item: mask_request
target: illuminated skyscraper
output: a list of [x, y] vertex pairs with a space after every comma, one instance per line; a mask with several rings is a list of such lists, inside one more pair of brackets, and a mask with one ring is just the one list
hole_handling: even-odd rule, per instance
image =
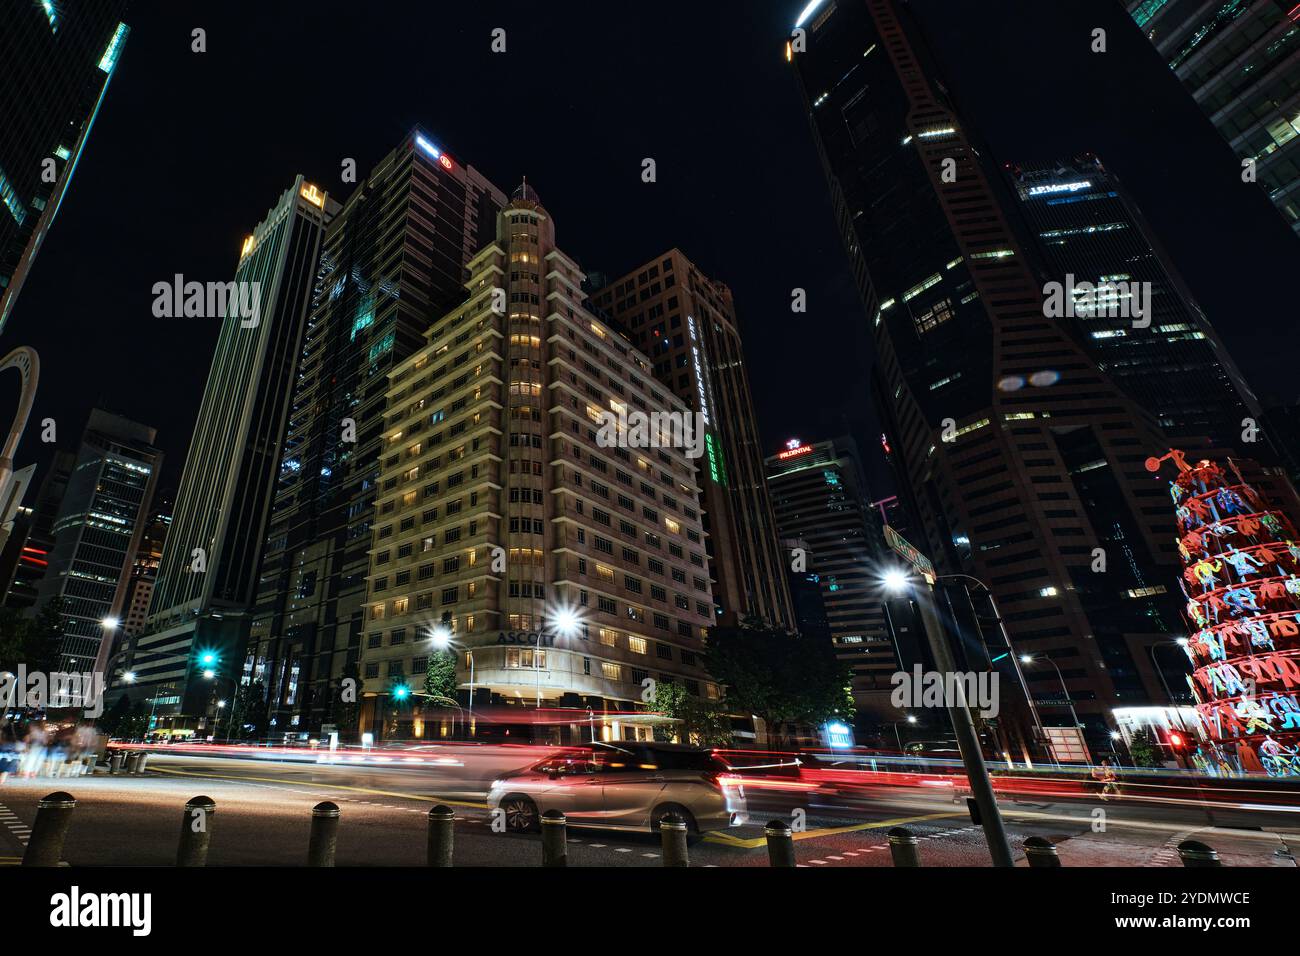
[[153, 444], [157, 430], [98, 409], [92, 409], [52, 529], [54, 541], [45, 575], [38, 584], [37, 608], [56, 597], [64, 600], [64, 637], [61, 649], [61, 670], [103, 670], [125, 602], [132, 561], [137, 552], [147, 519], [163, 455]]
[[1300, 8], [1291, 0], [1127, 0], [1125, 7], [1240, 159], [1255, 161], [1257, 180], [1294, 230], [1300, 231]]
[[[1243, 421], [1260, 419], [1257, 402], [1215, 332], [1163, 251], [1123, 185], [1091, 154], [1067, 161], [1007, 166], [1007, 174], [1050, 281], [1060, 285], [1064, 324], [1075, 326], [1078, 338], [1099, 367], [1155, 417], [1166, 434], [1180, 438], [1208, 436], [1223, 448], [1242, 447]], [[1151, 314], [1133, 315], [1135, 301]]]
[[971, 574], [991, 587], [1016, 651], [1036, 659], [1025, 674], [1044, 719], [1069, 721], [1069, 710], [1048, 657], [1061, 669], [1074, 708], [1096, 739], [1107, 740], [1109, 713], [1116, 705], [1164, 700], [1166, 693], [1145, 660], [1149, 645], [1169, 640], [1180, 627], [1179, 603], [1166, 584], [1177, 569], [1165, 490], [1151, 482], [1141, 463], [1163, 443], [1153, 418], [1123, 394], [1045, 310], [1042, 291], [1012, 231], [908, 9], [890, 0], [826, 0], [806, 4], [793, 25], [807, 32], [785, 50], [803, 92], [844, 245], [876, 344], [877, 364], [872, 385], [902, 497], [924, 535], [915, 541], [942, 572]]
[[[150, 710], [156, 714], [204, 715], [214, 687], [220, 694], [232, 692], [250, 627], [258, 569], [277, 472], [324, 230], [339, 205], [299, 176], [242, 244], [232, 287], [240, 297], [229, 297], [151, 597], [148, 621], [142, 633], [130, 639], [126, 656], [141, 691], [152, 696]], [[218, 655], [211, 681], [203, 681], [191, 658], [196, 647]]]
[[763, 455], [741, 338], [741, 329], [729, 287], [707, 276], [677, 248], [609, 282], [593, 293], [592, 303], [628, 331], [629, 339], [653, 359], [656, 377], [708, 421], [706, 455], [697, 462], [703, 494], [709, 558], [719, 623], [733, 624], [750, 615], [792, 629], [795, 621], [786, 574], [787, 559], [782, 555], [763, 468]]
[[0, 16], [0, 163], [0, 333], [4, 329], [21, 288], [69, 186], [126, 43], [129, 28], [122, 22], [129, 0], [81, 0], [77, 2], [16, 0]]
[[426, 133], [413, 129], [357, 186], [325, 233], [315, 291], [297, 369], [273, 507], [262, 551], [254, 623], [240, 678], [263, 689], [276, 732], [320, 728], [339, 699], [329, 686], [358, 662], [361, 649], [376, 495], [380, 488], [383, 421], [389, 372], [425, 344], [424, 334], [434, 320], [464, 301], [465, 263], [495, 237], [496, 214], [507, 198], [477, 171], [449, 155]]
[[807, 568], [816, 578], [831, 636], [839, 657], [853, 668], [853, 691], [859, 706], [883, 710], [892, 686], [891, 678], [902, 666], [885, 617], [880, 569], [885, 558], [879, 513], [873, 511], [856, 445], [850, 437], [839, 437], [832, 440], [806, 443], [795, 440], [765, 461], [777, 526], [783, 538], [801, 539], [807, 550], [803, 557]]

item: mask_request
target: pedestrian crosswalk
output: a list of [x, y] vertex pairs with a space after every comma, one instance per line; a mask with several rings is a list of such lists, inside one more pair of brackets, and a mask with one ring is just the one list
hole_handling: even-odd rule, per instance
[[29, 842], [31, 830], [11, 809], [0, 803], [0, 822], [17, 841], [25, 848]]
[[[880, 854], [888, 855], [888, 844], [881, 843], [852, 850], [837, 850], [835, 854], [827, 854], [821, 857], [808, 860], [804, 863], [798, 863], [797, 867], [805, 868], [831, 866], [838, 864], [850, 864], [856, 860], [862, 862], [859, 858]], [[971, 833], [979, 829], [975, 826], [959, 827], [917, 835], [918, 842], [948, 838]]]

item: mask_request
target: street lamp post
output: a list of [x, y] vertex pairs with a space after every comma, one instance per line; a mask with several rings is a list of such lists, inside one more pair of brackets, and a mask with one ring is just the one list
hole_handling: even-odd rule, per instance
[[1186, 648], [1188, 642], [1186, 637], [1173, 640], [1159, 641], [1151, 643], [1148, 647], [1148, 652], [1151, 658], [1153, 667], [1170, 702], [1171, 706], [1177, 706], [1173, 694], [1158, 660], [1156, 649], [1163, 646], [1175, 646]]
[[[1081, 726], [1069, 691], [1059, 667], [1051, 657], [1044, 654], [1042, 659], [1049, 663], [1057, 673], [1058, 679], [1071, 715], [1073, 725], [1076, 730]], [[1030, 655], [1026, 654], [1019, 657], [1022, 663], [1031, 664], [1040, 660]], [[1083, 748], [1086, 757], [1091, 763], [1091, 756], [1085, 739], [1080, 735]]]
[[[995, 866], [1014, 867], [1013, 856], [993, 790], [981, 747], [968, 706], [962, 681], [953, 680], [953, 696], [945, 702], [974, 799], [979, 810], [992, 861]], [[933, 582], [927, 578], [924, 589], [915, 588], [906, 572], [894, 571], [886, 575], [885, 585], [896, 592], [910, 592], [920, 611], [923, 627], [936, 664], [941, 672], [951, 674], [956, 672], [954, 659], [935, 607]]]
[[1038, 709], [1008, 635], [1003, 617], [1000, 612], [991, 589], [980, 578], [964, 573], [950, 573], [936, 576], [940, 580], [960, 578], [971, 581], [986, 592], [990, 607], [994, 614], [1005, 645], [1010, 654], [1017, 677], [1030, 709], [1035, 726], [1041, 735], [1046, 736]]
[[[903, 753], [903, 746], [901, 742], [901, 737], [899, 733], [898, 725], [905, 721], [904, 720], [892, 721], [891, 725], [895, 733], [898, 749], [901, 756]], [[904, 719], [908, 724], [917, 724], [917, 719], [914, 715], [909, 715]]]
[[[213, 681], [211, 698], [215, 698], [218, 656], [215, 651], [206, 651], [198, 653], [198, 662], [203, 668], [201, 673], [204, 680]], [[164, 684], [155, 684], [152, 694], [148, 730], [152, 731], [156, 717], [157, 700], [161, 689], [172, 690], [173, 682], [169, 681]], [[187, 681], [192, 655], [164, 655], [150, 658], [149, 663], [154, 664], [186, 662]], [[137, 683], [139, 676], [135, 670], [123, 672], [122, 679], [129, 684]], [[238, 682], [232, 677], [233, 691], [237, 691]], [[232, 703], [231, 712], [232, 719], [235, 708]], [[214, 729], [218, 722], [214, 714]], [[228, 722], [228, 735], [230, 727]]]

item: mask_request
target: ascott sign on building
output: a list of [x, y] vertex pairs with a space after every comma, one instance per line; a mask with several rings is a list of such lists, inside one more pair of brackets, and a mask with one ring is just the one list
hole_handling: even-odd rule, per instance
[[499, 633], [496, 643], [500, 645], [520, 645], [550, 647], [554, 646], [555, 638], [554, 634], [546, 634], [539, 632], [506, 632]]

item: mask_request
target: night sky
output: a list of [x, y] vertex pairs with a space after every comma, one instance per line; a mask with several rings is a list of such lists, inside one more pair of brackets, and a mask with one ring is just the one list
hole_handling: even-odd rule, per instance
[[[177, 273], [199, 281], [232, 279], [241, 242], [299, 171], [342, 198], [354, 187], [340, 183], [341, 160], [355, 157], [361, 175], [419, 123], [459, 162], [477, 167], [508, 194], [525, 174], [556, 220], [559, 245], [590, 270], [618, 274], [675, 245], [735, 292], [762, 434], [771, 448], [792, 435], [814, 440], [849, 429], [874, 441], [867, 386], [871, 349], [797, 91], [782, 55], [783, 42], [805, 0], [630, 3], [263, 2], [169, 3], [135, 0], [128, 44], [74, 182], [0, 345], [34, 345], [44, 363], [37, 403], [17, 464], [48, 460], [36, 422], [55, 417], [62, 447], [71, 448], [93, 404], [156, 426], [167, 457], [161, 487], [176, 487], [215, 343], [218, 320], [153, 318], [151, 287]], [[1293, 283], [1298, 243], [1258, 187], [1240, 184], [1238, 162], [1146, 41], [1110, 0], [916, 0], [960, 109], [997, 164], [1094, 152], [1125, 181], [1257, 392], [1295, 398], [1298, 382], [1283, 369], [1296, 347]], [[1110, 52], [1098, 57], [1087, 50], [1093, 26], [1109, 28]], [[808, 290], [809, 314], [793, 317], [788, 303], [794, 287]], [[192, 28], [207, 29], [208, 53], [189, 52]], [[640, 181], [644, 157], [657, 160], [658, 183]], [[490, 52], [490, 32], [507, 30], [507, 53]]]

